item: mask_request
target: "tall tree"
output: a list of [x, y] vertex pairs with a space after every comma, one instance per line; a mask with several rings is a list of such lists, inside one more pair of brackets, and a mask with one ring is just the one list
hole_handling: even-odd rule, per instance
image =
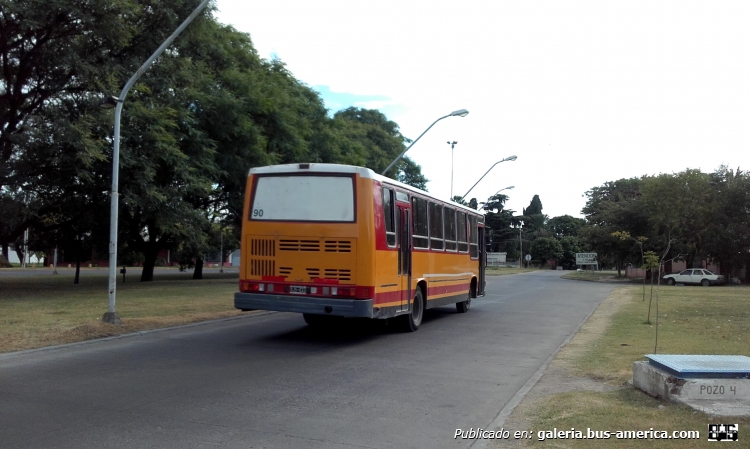
[[721, 272], [729, 279], [734, 276], [739, 276], [742, 266], [745, 266], [745, 283], [750, 282], [750, 235], [750, 176], [747, 171], [733, 170], [723, 166], [710, 175], [710, 189], [712, 212], [712, 216], [703, 241], [704, 249], [711, 259], [720, 264]]
[[533, 215], [542, 214], [542, 209], [543, 209], [541, 201], [538, 195], [534, 195], [528, 207], [523, 209], [523, 216], [529, 216]]
[[647, 213], [644, 209], [641, 200], [642, 178], [631, 178], [607, 182], [601, 186], [595, 187], [585, 193], [588, 198], [582, 212], [586, 218], [586, 226], [579, 229], [578, 234], [587, 249], [597, 251], [601, 263], [611, 263], [616, 266], [620, 276], [623, 265], [628, 261], [636, 262], [641, 260], [640, 252], [637, 247], [612, 235], [615, 231], [625, 231], [631, 235], [644, 236], [652, 236], [653, 232]]

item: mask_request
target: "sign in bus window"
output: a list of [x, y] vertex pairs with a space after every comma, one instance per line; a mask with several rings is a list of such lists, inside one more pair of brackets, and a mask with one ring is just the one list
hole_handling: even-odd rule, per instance
[[430, 214], [429, 218], [430, 238], [430, 249], [443, 250], [443, 219], [442, 206], [431, 202], [429, 205]]
[[303, 221], [312, 222], [355, 222], [355, 211], [353, 178], [346, 176], [292, 176], [262, 176], [257, 179], [252, 205], [249, 212], [249, 220]]

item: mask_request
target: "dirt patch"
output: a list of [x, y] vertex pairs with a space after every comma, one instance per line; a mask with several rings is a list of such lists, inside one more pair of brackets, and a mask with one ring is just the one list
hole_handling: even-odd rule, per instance
[[[516, 431], [525, 431], [530, 429], [532, 417], [531, 413], [538, 401], [542, 401], [548, 396], [554, 394], [578, 391], [604, 392], [624, 388], [624, 386], [610, 385], [601, 380], [583, 376], [577, 375], [576, 360], [583, 356], [589, 347], [605, 333], [611, 322], [613, 315], [632, 298], [632, 294], [628, 288], [618, 288], [602, 301], [596, 310], [566, 346], [562, 348], [535, 386], [531, 389], [502, 425], [505, 430], [509, 430], [511, 435]], [[499, 439], [488, 444], [489, 448], [527, 447], [526, 440], [516, 440], [511, 437], [507, 440]]]

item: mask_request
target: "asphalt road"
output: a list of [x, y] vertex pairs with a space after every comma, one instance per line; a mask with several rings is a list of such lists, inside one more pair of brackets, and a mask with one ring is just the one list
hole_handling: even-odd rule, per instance
[[380, 448], [467, 448], [474, 441], [454, 439], [456, 429], [487, 428], [510, 399], [612, 289], [614, 285], [559, 279], [560, 272], [543, 272], [488, 278], [487, 296], [474, 301], [468, 314], [458, 314], [452, 306], [426, 312], [422, 328], [417, 333], [402, 333], [379, 322], [355, 321], [332, 331], [320, 332], [307, 327], [299, 314], [275, 313], [39, 352], [0, 355], [0, 447], [5, 448]]

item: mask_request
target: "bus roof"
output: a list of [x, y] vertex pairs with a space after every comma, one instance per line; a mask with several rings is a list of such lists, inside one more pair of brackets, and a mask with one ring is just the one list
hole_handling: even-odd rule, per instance
[[291, 164], [285, 164], [250, 168], [248, 175], [259, 174], [306, 173], [312, 172], [357, 174], [363, 178], [369, 178], [384, 183], [396, 186], [408, 191], [440, 201], [465, 210], [478, 215], [482, 215], [479, 211], [450, 200], [445, 200], [438, 198], [427, 192], [422, 190], [376, 173], [371, 169], [364, 167], [339, 164], [321, 163], [295, 163]]

